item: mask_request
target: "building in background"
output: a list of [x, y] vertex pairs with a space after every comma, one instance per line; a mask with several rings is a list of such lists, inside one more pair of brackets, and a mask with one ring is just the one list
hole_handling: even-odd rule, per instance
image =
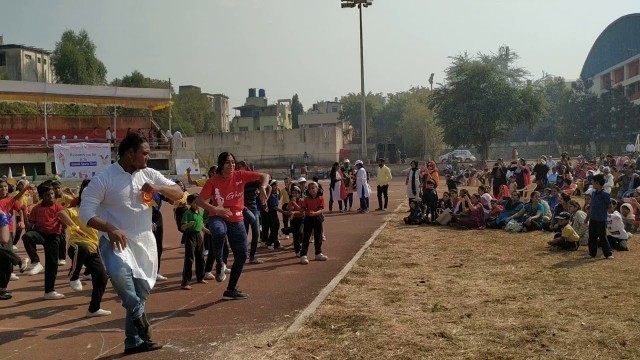
[[292, 129], [291, 99], [280, 99], [275, 104], [269, 105], [265, 90], [260, 88], [256, 95], [256, 88], [251, 88], [243, 106], [233, 108], [240, 114], [234, 117], [231, 123], [231, 132], [256, 131], [275, 130]]
[[621, 17], [609, 25], [599, 36], [592, 47], [585, 61], [581, 74], [581, 79], [593, 81], [592, 91], [598, 95], [612, 88], [620, 86], [624, 87], [626, 96], [636, 104], [640, 104], [640, 37], [636, 35], [640, 33], [640, 14], [636, 13]]
[[336, 98], [335, 101], [324, 101], [318, 102], [312, 106], [312, 108], [307, 111], [303, 115], [299, 115], [298, 122], [300, 128], [310, 128], [328, 126], [335, 126], [340, 122], [339, 117], [342, 105]]
[[206, 93], [204, 94], [211, 103], [212, 104], [212, 108], [215, 114], [215, 124], [218, 129], [222, 132], [230, 132], [229, 109], [229, 97], [223, 94], [212, 94]]
[[298, 124], [300, 128], [334, 127], [338, 126], [342, 129], [345, 143], [349, 143], [352, 141], [353, 133], [353, 127], [347, 122], [342, 122], [339, 118], [342, 105], [336, 97], [334, 101], [320, 101], [315, 104], [304, 114], [298, 116]]
[[29, 46], [13, 44], [4, 44], [2, 35], [0, 37], [0, 73], [6, 74], [10, 80], [53, 83], [55, 78], [52, 70], [51, 59], [51, 52], [38, 48]]

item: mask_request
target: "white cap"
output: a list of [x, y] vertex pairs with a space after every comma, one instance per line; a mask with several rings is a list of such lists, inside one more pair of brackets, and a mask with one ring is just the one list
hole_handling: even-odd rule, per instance
[[305, 182], [306, 182], [306, 179], [304, 177], [300, 177], [297, 181], [298, 183]]
[[346, 159], [342, 162], [345, 163], [350, 163], [350, 160], [348, 159]]
[[360, 160], [356, 160], [355, 163], [355, 165], [363, 165], [363, 162]]
[[269, 182], [269, 185], [273, 185], [277, 183], [277, 180], [273, 179]]

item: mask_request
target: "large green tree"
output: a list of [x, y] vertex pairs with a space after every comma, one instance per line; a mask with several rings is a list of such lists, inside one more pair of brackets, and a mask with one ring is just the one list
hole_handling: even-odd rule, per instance
[[197, 133], [214, 133], [219, 131], [214, 123], [214, 113], [211, 104], [207, 99], [205, 95], [201, 93], [198, 89], [193, 89], [189, 90], [184, 90], [173, 96], [174, 103], [172, 112], [175, 125], [176, 128], [182, 128], [184, 132], [188, 134]]
[[90, 38], [85, 29], [76, 34], [73, 30], [66, 30], [62, 35], [60, 41], [56, 43], [55, 49], [52, 55], [52, 63], [58, 82], [68, 84], [91, 85], [106, 85], [106, 78], [107, 70], [105, 66], [96, 56], [96, 46]]
[[292, 98], [291, 110], [292, 114], [292, 125], [294, 129], [300, 128], [299, 127], [299, 116], [304, 114], [304, 109], [302, 104], [299, 100], [299, 98], [298, 94], [295, 94]]
[[437, 120], [443, 131], [443, 138], [446, 143], [454, 147], [465, 146], [474, 146], [479, 149], [483, 159], [487, 159], [489, 147], [493, 141], [505, 139], [512, 129], [519, 124], [533, 125], [543, 116], [545, 109], [544, 98], [540, 90], [522, 79], [526, 72], [521, 70], [515, 71], [510, 68], [518, 55], [514, 52], [510, 52], [507, 58], [502, 55], [500, 62], [493, 57], [481, 54], [475, 57], [471, 57], [465, 54], [454, 57], [451, 66], [447, 69], [446, 83], [435, 90], [429, 99], [429, 108], [435, 112]]
[[[359, 94], [349, 93], [349, 94], [341, 98], [342, 108], [339, 114], [339, 120], [349, 122], [359, 134], [361, 127], [361, 109], [362, 99]], [[381, 93], [377, 94], [369, 93], [366, 97], [365, 108], [365, 112], [367, 124], [367, 138], [374, 138], [376, 135], [375, 127], [373, 127], [373, 119], [377, 117], [384, 105], [385, 99]]]

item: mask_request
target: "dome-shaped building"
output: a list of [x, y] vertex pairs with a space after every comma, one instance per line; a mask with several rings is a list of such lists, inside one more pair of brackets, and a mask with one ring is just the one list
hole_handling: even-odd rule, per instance
[[586, 59], [581, 72], [581, 78], [593, 80], [593, 85], [592, 91], [599, 94], [613, 87], [624, 86], [626, 95], [635, 103], [640, 105], [640, 13], [625, 15], [612, 23], [597, 38]]

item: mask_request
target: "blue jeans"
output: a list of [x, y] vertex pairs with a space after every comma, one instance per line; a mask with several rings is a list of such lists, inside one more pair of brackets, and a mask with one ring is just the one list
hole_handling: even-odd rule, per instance
[[216, 262], [216, 270], [218, 270], [222, 263], [223, 248], [226, 236], [234, 257], [234, 262], [231, 268], [231, 272], [227, 290], [234, 290], [240, 277], [247, 258], [247, 233], [243, 222], [230, 222], [226, 221], [219, 216], [208, 218], [209, 224], [208, 229], [211, 231], [213, 239], [213, 249]]
[[246, 206], [243, 210], [244, 223], [247, 234], [251, 228], [252, 236], [249, 257], [251, 259], [255, 258], [258, 243], [260, 236], [260, 211], [256, 208], [246, 208]]
[[122, 301], [122, 306], [126, 309], [125, 328], [125, 349], [132, 348], [140, 345], [143, 341], [138, 335], [137, 330], [134, 325], [133, 320], [141, 317], [144, 313], [145, 305], [151, 289], [147, 281], [142, 279], [134, 278], [131, 268], [122, 261], [122, 259], [115, 254], [108, 239], [101, 237], [99, 243], [100, 251], [107, 273], [110, 277], [113, 288], [116, 292]]

